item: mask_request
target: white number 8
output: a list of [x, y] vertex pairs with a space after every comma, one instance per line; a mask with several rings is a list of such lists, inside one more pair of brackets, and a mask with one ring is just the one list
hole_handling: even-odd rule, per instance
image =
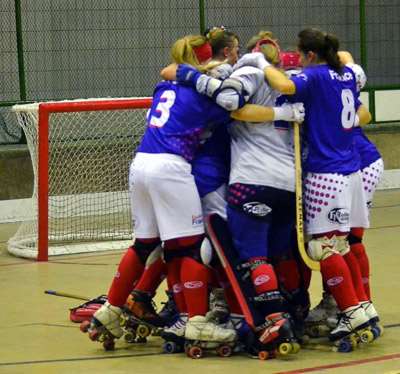
[[343, 107], [341, 114], [341, 117], [342, 127], [346, 129], [350, 129], [354, 126], [355, 116], [356, 112], [355, 114], [354, 97], [352, 91], [349, 89], [343, 89], [341, 94], [341, 98]]
[[167, 90], [160, 95], [160, 99], [165, 99], [165, 101], [160, 101], [157, 105], [155, 110], [162, 113], [159, 117], [152, 115], [149, 122], [150, 126], [159, 127], [163, 127], [168, 120], [170, 113], [170, 109], [173, 105], [175, 101], [176, 95], [175, 91], [171, 90]]

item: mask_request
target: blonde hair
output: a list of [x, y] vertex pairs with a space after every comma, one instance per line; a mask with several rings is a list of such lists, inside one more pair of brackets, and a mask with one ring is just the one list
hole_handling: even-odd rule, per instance
[[202, 65], [199, 61], [194, 51], [194, 47], [199, 47], [203, 45], [208, 42], [207, 38], [205, 36], [197, 35], [189, 35], [177, 40], [173, 45], [171, 49], [171, 56], [174, 63], [181, 64], [190, 64], [198, 70], [202, 72], [207, 72], [212, 69], [221, 63], [212, 62], [206, 65]]
[[271, 31], [262, 30], [256, 35], [252, 37], [249, 41], [246, 46], [247, 49], [250, 53], [254, 49], [257, 43], [262, 40], [271, 40], [274, 44], [263, 44], [260, 46], [260, 50], [264, 55], [268, 62], [274, 65], [278, 65], [280, 61], [279, 52], [279, 47], [277, 47], [277, 40]]

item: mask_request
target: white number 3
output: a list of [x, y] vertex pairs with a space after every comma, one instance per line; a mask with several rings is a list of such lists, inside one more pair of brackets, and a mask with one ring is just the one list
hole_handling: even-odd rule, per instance
[[342, 127], [346, 129], [351, 129], [354, 125], [355, 118], [355, 114], [354, 97], [352, 91], [349, 89], [343, 89], [341, 94], [341, 98], [343, 107], [341, 114], [341, 117]]
[[149, 123], [150, 126], [159, 127], [163, 127], [168, 120], [170, 115], [170, 109], [173, 105], [175, 101], [176, 95], [175, 91], [171, 90], [167, 90], [159, 97], [164, 100], [160, 101], [157, 105], [155, 110], [157, 113], [161, 113], [160, 116], [151, 116]]

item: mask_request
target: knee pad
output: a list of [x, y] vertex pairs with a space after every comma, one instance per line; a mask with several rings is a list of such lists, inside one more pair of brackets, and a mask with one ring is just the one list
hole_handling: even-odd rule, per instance
[[343, 256], [350, 252], [350, 246], [346, 236], [337, 236], [336, 239], [336, 248], [339, 253]]
[[350, 245], [361, 243], [362, 243], [362, 237], [359, 237], [355, 235], [351, 232], [350, 233], [347, 238]]
[[327, 236], [323, 236], [325, 237], [313, 238], [308, 242], [308, 246], [307, 251], [311, 259], [316, 261], [320, 261], [324, 260], [334, 254], [338, 254], [339, 253], [336, 248], [336, 237], [328, 238]]
[[185, 238], [181, 238], [168, 240], [164, 242], [164, 258], [167, 263], [175, 258], [189, 257], [193, 258], [196, 262], [202, 263], [201, 255], [200, 254], [200, 249], [205, 235], [197, 235], [197, 236]]
[[130, 249], [134, 250], [141, 261], [143, 265], [145, 265], [151, 253], [158, 247], [160, 247], [160, 243], [161, 243], [159, 239], [155, 239], [154, 241], [145, 241], [140, 239], [136, 239], [134, 243], [130, 248]]

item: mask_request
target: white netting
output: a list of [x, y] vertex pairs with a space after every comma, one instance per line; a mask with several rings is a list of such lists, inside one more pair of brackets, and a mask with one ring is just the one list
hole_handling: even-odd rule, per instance
[[[64, 113], [51, 113], [49, 119], [49, 184], [48, 235], [49, 243], [48, 254], [52, 255], [124, 248], [132, 243], [132, 227], [130, 205], [128, 190], [128, 174], [130, 161], [144, 131], [147, 108], [122, 110], [78, 111]], [[19, 124], [25, 132], [34, 170], [34, 189], [29, 211], [25, 214], [30, 219], [23, 222], [17, 232], [8, 242], [8, 251], [22, 257], [37, 257], [38, 219], [38, 103], [26, 105], [18, 105], [13, 108], [17, 115]]]

